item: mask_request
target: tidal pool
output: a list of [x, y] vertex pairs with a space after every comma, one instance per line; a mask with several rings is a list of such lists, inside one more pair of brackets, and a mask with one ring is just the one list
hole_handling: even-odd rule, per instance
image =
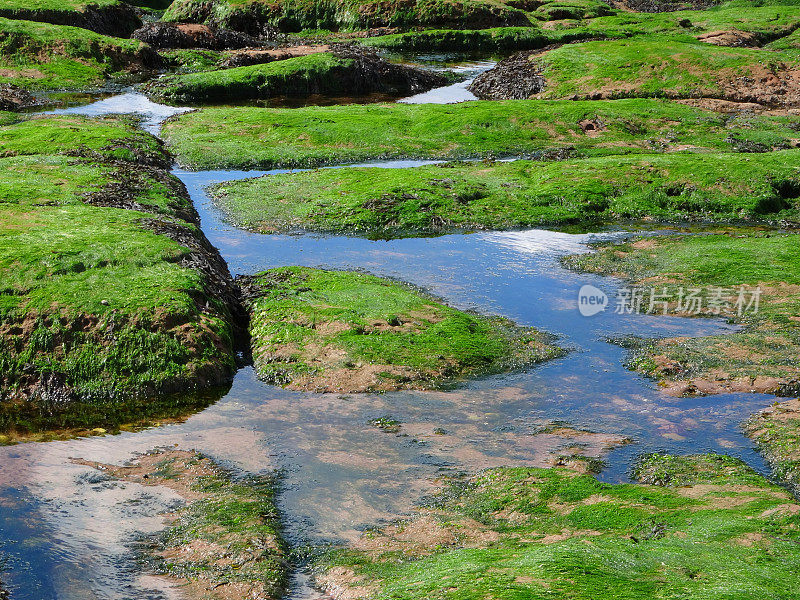
[[[601, 479], [624, 482], [632, 460], [642, 452], [662, 450], [678, 453], [716, 451], [740, 457], [765, 474], [765, 465], [738, 427], [746, 417], [775, 400], [767, 395], [732, 394], [686, 399], [665, 396], [652, 382], [624, 368], [625, 350], [607, 340], [623, 334], [650, 337], [723, 333], [734, 328], [720, 320], [614, 314], [613, 300], [620, 281], [567, 271], [558, 262], [563, 255], [588, 251], [589, 242], [626, 235], [619, 232], [576, 234], [544, 230], [462, 234], [386, 241], [324, 235], [263, 235], [239, 230], [226, 223], [203, 189], [212, 183], [264, 174], [260, 172], [176, 172], [185, 183], [202, 218], [203, 229], [237, 275], [285, 265], [359, 269], [418, 285], [459, 308], [500, 315], [554, 334], [571, 351], [567, 356], [521, 372], [482, 378], [443, 391], [350, 395], [291, 392], [259, 382], [251, 368], [241, 369], [224, 399], [183, 422], [132, 434], [0, 447], [0, 551], [7, 561], [3, 578], [16, 600], [157, 599], [175, 597], [165, 582], [140, 574], [131, 549], [136, 539], [163, 527], [161, 515], [179, 500], [168, 490], [109, 480], [93, 468], [72, 463], [71, 458], [119, 464], [155, 447], [172, 446], [198, 450], [231, 467], [246, 472], [282, 471], [280, 502], [287, 540], [297, 545], [351, 540], [365, 527], [406, 514], [447, 475], [501, 465], [547, 466], [559, 455], [577, 450], [607, 460]], [[129, 95], [70, 112], [143, 112], [151, 131], [171, 111]], [[612, 308], [588, 319], [577, 311], [577, 292], [583, 284], [592, 284], [612, 297]], [[400, 432], [387, 434], [369, 423], [384, 415], [401, 422]], [[300, 572], [291, 598], [317, 598]], [[419, 164], [397, 161], [379, 165], [387, 168]]]

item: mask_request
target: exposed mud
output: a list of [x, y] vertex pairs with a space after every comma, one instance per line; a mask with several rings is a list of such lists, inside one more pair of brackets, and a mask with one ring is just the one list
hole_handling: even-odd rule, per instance
[[482, 100], [527, 99], [544, 91], [546, 83], [543, 74], [544, 68], [532, 58], [555, 47], [550, 46], [539, 50], [523, 51], [501, 61], [493, 68], [477, 76], [473, 82], [467, 89]]
[[183, 24], [162, 22], [148, 22], [142, 27], [133, 32], [131, 37], [146, 43], [157, 49], [182, 49], [199, 48], [215, 50], [236, 49], [259, 45], [258, 40], [244, 33], [225, 29], [221, 29], [200, 24]]
[[126, 38], [142, 25], [142, 21], [136, 9], [128, 4], [121, 2], [115, 5], [101, 7], [95, 4], [89, 3], [81, 10], [10, 9], [0, 7], [0, 17], [49, 23], [83, 28], [105, 35]]

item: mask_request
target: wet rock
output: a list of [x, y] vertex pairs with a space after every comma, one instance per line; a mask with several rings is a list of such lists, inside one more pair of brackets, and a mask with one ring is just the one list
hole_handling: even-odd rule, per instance
[[41, 106], [42, 103], [35, 98], [32, 94], [25, 90], [16, 86], [4, 84], [0, 84], [0, 110], [9, 111], [16, 111]]
[[525, 51], [517, 53], [499, 63], [493, 68], [479, 75], [467, 89], [483, 100], [526, 99], [543, 91], [546, 85], [542, 66], [537, 62], [535, 56], [553, 47], [549, 47], [541, 50]]
[[72, 26], [90, 30], [101, 34], [126, 38], [142, 25], [142, 21], [136, 8], [121, 1], [120, 3], [102, 7], [95, 4], [89, 4], [82, 10], [56, 9], [46, 10], [30, 8], [20, 9], [0, 8], [0, 17]]
[[150, 22], [133, 32], [132, 37], [148, 44], [157, 49], [179, 49], [200, 48], [213, 50], [236, 49], [259, 45], [258, 40], [244, 33], [225, 29], [219, 29], [205, 25], [198, 24], [178, 23]]

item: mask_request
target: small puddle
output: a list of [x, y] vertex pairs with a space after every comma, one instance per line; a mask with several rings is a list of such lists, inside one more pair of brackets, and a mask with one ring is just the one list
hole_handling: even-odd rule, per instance
[[[186, 184], [201, 216], [204, 231], [237, 275], [288, 264], [365, 270], [422, 286], [455, 307], [502, 315], [560, 336], [560, 342], [574, 350], [566, 356], [526, 371], [478, 379], [448, 391], [343, 395], [294, 392], [261, 383], [250, 367], [239, 371], [228, 394], [218, 403], [180, 423], [136, 433], [0, 448], [0, 552], [9, 559], [3, 577], [16, 600], [170, 599], [176, 591], [159, 578], [141, 576], [133, 559], [131, 541], [164, 526], [160, 515], [179, 501], [169, 490], [110, 480], [91, 468], [70, 463], [70, 457], [118, 464], [160, 445], [196, 449], [233, 468], [255, 473], [280, 469], [283, 475], [279, 506], [285, 519], [287, 539], [294, 544], [348, 541], [366, 527], [407, 514], [421, 498], [434, 491], [441, 476], [501, 465], [548, 466], [559, 455], [578, 447], [588, 455], [605, 457], [610, 465], [600, 476], [607, 481], [625, 481], [632, 459], [641, 452], [661, 450], [679, 453], [716, 451], [738, 456], [765, 473], [765, 465], [738, 427], [747, 416], [774, 401], [772, 397], [758, 394], [726, 394], [704, 398], [680, 399], [664, 395], [652, 382], [624, 368], [625, 350], [605, 340], [622, 334], [648, 337], [715, 334], [733, 331], [733, 327], [719, 320], [604, 313], [586, 319], [576, 310], [579, 287], [590, 283], [614, 297], [619, 281], [561, 268], [559, 257], [588, 250], [589, 242], [624, 235], [619, 233], [575, 234], [542, 230], [464, 234], [382, 241], [326, 235], [262, 235], [239, 230], [226, 223], [203, 189], [212, 183], [263, 174], [259, 172], [174, 172]], [[183, 109], [155, 106], [133, 93], [69, 111], [95, 115], [116, 112], [143, 112], [148, 129], [157, 130], [160, 120]], [[290, 599], [315, 600], [325, 597], [312, 590], [304, 573], [295, 573]], [[401, 421], [400, 432], [386, 433], [370, 425], [370, 420], [385, 416]], [[597, 433], [552, 431], [554, 421]], [[419, 165], [415, 160], [378, 164], [386, 168]], [[634, 444], [616, 447], [621, 437], [633, 438]]]

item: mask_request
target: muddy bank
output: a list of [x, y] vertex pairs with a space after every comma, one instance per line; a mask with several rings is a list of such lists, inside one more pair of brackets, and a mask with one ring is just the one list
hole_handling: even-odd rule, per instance
[[65, 9], [61, 10], [55, 9], [0, 8], [0, 17], [12, 19], [33, 21], [77, 27], [90, 30], [100, 34], [124, 38], [129, 37], [137, 29], [142, 26], [142, 21], [136, 9], [132, 6], [123, 2], [103, 6], [90, 3], [77, 10]]
[[155, 49], [182, 49], [199, 48], [215, 50], [232, 49], [237, 49], [260, 45], [259, 41], [245, 33], [224, 29], [220, 29], [200, 24], [149, 22], [132, 33], [131, 37], [146, 43]]
[[280, 521], [274, 502], [274, 480], [268, 476], [240, 478], [198, 452], [172, 449], [159, 449], [140, 456], [124, 466], [111, 465], [75, 459], [75, 463], [94, 467], [110, 478], [145, 486], [163, 486], [177, 493], [185, 505], [163, 517], [168, 526], [163, 533], [139, 543], [136, 549], [147, 570], [163, 578], [187, 600], [233, 600], [276, 599], [281, 597], [286, 586], [288, 565], [287, 551], [280, 534]]
[[352, 272], [327, 271], [289, 266], [240, 280], [250, 313], [250, 330], [255, 368], [263, 380], [292, 389], [342, 393], [434, 388], [465, 377], [517, 369], [563, 354], [562, 350], [552, 344], [548, 337], [530, 328], [520, 328], [503, 319], [491, 319], [453, 309], [407, 286], [387, 280]]
[[327, 47], [310, 48], [307, 53], [295, 57], [289, 52], [283, 54], [291, 57], [280, 61], [283, 55], [250, 53], [233, 60], [256, 64], [228, 69], [164, 77], [144, 86], [143, 91], [155, 100], [175, 103], [199, 103], [219, 101], [266, 99], [276, 97], [303, 97], [313, 95], [354, 96], [378, 93], [393, 95], [407, 95], [423, 92], [446, 84], [448, 80], [443, 75], [418, 68], [388, 62], [370, 51], [347, 45], [334, 45], [326, 52], [319, 52]]

